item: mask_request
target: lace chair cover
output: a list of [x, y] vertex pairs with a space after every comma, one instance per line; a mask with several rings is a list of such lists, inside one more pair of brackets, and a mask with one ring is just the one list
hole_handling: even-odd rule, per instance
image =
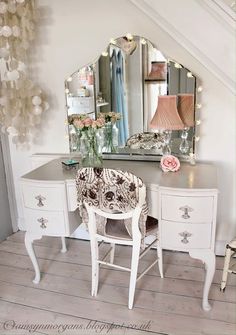
[[[102, 210], [113, 213], [123, 212], [127, 212], [135, 208], [138, 203], [140, 203], [140, 189], [146, 187], [141, 179], [129, 172], [124, 172], [120, 170], [116, 170], [105, 168], [93, 168], [89, 167], [87, 168], [82, 168], [78, 170], [76, 180], [78, 205], [83, 222], [88, 223], [88, 215], [83, 203], [86, 202], [90, 205], [97, 207]], [[146, 224], [148, 209], [146, 201], [144, 201], [139, 221], [139, 226], [143, 240], [146, 234]], [[97, 233], [106, 237], [106, 219], [97, 215], [96, 219], [97, 223]], [[129, 235], [132, 237], [132, 223], [131, 219], [124, 220], [125, 227]]]

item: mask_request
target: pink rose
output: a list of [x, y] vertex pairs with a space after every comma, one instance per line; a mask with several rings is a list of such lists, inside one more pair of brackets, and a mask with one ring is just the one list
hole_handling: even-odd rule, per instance
[[180, 166], [180, 162], [178, 158], [172, 155], [165, 155], [167, 156], [163, 156], [160, 163], [161, 169], [165, 172], [171, 171], [174, 172], [179, 170]]
[[105, 120], [103, 118], [99, 118], [95, 121], [97, 122], [97, 126], [99, 127], [103, 127], [105, 123]]
[[87, 127], [91, 126], [93, 121], [91, 118], [87, 118], [83, 120], [84, 126]]
[[76, 128], [83, 129], [84, 125], [82, 121], [78, 119], [75, 119], [73, 122], [73, 124]]
[[92, 125], [91, 125], [93, 129], [95, 129], [99, 126], [98, 125], [96, 120], [93, 120], [92, 123]]

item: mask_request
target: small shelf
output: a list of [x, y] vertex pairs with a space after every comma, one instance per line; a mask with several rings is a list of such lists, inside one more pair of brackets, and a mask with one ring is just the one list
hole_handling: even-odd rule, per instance
[[144, 79], [146, 83], [163, 83], [167, 82], [166, 79], [159, 79], [151, 78], [153, 79], [149, 78], [146, 78]]
[[83, 96], [76, 94], [68, 94], [68, 97], [73, 98], [83, 99], [87, 99], [90, 98], [90, 99], [94, 97], [88, 96]]
[[110, 104], [107, 102], [100, 102], [102, 103], [97, 103], [97, 107], [100, 107], [105, 106]]

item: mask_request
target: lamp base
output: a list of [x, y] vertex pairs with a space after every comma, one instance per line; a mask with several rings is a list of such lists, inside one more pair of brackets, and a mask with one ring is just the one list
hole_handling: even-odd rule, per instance
[[164, 138], [164, 144], [162, 148], [162, 154], [165, 155], [169, 155], [171, 154], [171, 150], [170, 143], [172, 131], [170, 130], [166, 130], [163, 132]]
[[188, 153], [190, 148], [189, 143], [187, 139], [188, 138], [188, 134], [189, 128], [185, 127], [187, 128], [184, 128], [181, 135], [181, 140], [182, 138], [179, 149], [182, 154], [186, 154]]

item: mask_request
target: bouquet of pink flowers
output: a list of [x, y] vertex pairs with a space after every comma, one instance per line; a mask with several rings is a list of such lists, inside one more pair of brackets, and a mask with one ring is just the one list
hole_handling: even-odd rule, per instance
[[82, 166], [89, 166], [98, 167], [102, 165], [102, 149], [101, 144], [98, 139], [99, 133], [98, 129], [102, 128], [105, 124], [104, 118], [99, 118], [95, 120], [86, 115], [75, 115], [71, 121], [71, 123], [76, 129], [77, 134], [78, 138], [78, 143], [77, 147], [79, 152], [81, 153], [82, 159]]
[[100, 128], [104, 126], [105, 122], [103, 118], [99, 118], [95, 120], [90, 118], [90, 117], [85, 115], [81, 115], [73, 118], [73, 124], [75, 127], [76, 128], [83, 131], [84, 130], [88, 130], [89, 128], [96, 129]]
[[172, 155], [164, 155], [161, 160], [160, 165], [162, 170], [165, 172], [171, 171], [174, 172], [178, 171], [180, 168], [180, 162], [178, 158]]
[[112, 122], [110, 123], [114, 123], [121, 119], [121, 114], [119, 113], [114, 112], [110, 111], [112, 112], [106, 112], [102, 113], [104, 112], [98, 114], [98, 117], [104, 119], [105, 121], [105, 123]]

